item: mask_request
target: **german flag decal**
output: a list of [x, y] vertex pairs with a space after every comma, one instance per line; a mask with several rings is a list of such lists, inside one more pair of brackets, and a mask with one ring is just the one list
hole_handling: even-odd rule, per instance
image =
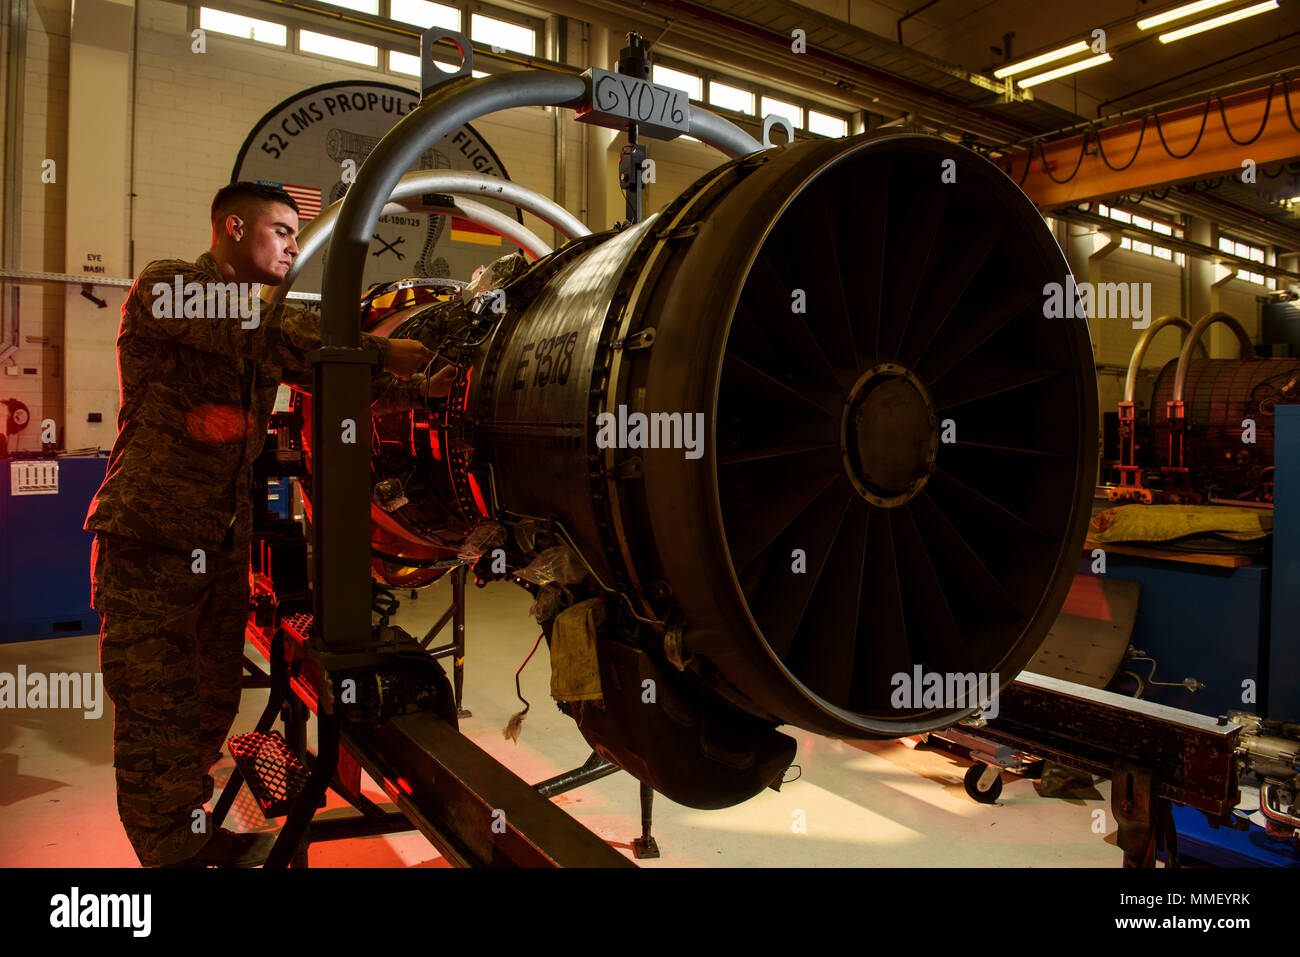
[[464, 219], [452, 217], [451, 239], [455, 241], [497, 246], [501, 245], [501, 237], [487, 227]]

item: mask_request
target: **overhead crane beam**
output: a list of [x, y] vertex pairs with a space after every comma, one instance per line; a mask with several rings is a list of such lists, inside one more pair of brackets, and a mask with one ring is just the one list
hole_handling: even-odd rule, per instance
[[[1051, 209], [1223, 174], [1240, 176], [1248, 159], [1257, 167], [1300, 157], [1300, 79], [1277, 79], [1271, 85], [1199, 104], [1151, 115], [1100, 131], [1100, 151], [1096, 130], [1047, 143], [1035, 144], [1000, 159], [999, 164], [1040, 209]], [[1297, 98], [1292, 112], [1286, 93]]]

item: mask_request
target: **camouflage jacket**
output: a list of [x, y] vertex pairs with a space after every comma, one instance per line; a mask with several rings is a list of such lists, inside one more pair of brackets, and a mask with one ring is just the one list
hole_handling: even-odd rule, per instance
[[[224, 281], [212, 256], [206, 251], [196, 261], [162, 260], [151, 262], [137, 278], [124, 303], [117, 344], [120, 391], [119, 432], [108, 461], [106, 477], [90, 505], [84, 527], [183, 550], [220, 548], [233, 528], [234, 541], [246, 541], [252, 526], [252, 464], [261, 452], [279, 383], [310, 381], [307, 354], [320, 346], [320, 316], [289, 305], [261, 303], [256, 325], [230, 298], [218, 303], [222, 293], [208, 294], [200, 306], [188, 291], [174, 304], [172, 290], [183, 291], [185, 283], [199, 283], [204, 291]], [[402, 380], [381, 371], [388, 340], [362, 332], [363, 345], [377, 353], [371, 395], [388, 410], [417, 407], [422, 376]]]

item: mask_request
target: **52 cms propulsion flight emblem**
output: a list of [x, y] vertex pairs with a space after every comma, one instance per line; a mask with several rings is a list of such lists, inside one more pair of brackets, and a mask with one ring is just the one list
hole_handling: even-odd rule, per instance
[[[339, 200], [373, 148], [392, 127], [420, 104], [416, 93], [390, 84], [364, 81], [327, 84], [309, 89], [277, 105], [253, 128], [238, 155], [231, 180], [261, 181], [282, 185], [298, 202], [304, 227], [326, 207]], [[363, 278], [365, 285], [410, 277], [450, 277], [467, 279], [478, 266], [508, 251], [496, 235], [450, 216], [405, 212], [381, 217], [374, 228]], [[508, 178], [496, 153], [467, 123], [459, 127], [424, 152], [411, 168], [460, 170]], [[310, 258], [293, 287], [300, 292], [319, 292], [323, 256]], [[476, 198], [523, 222], [516, 209], [498, 202]]]

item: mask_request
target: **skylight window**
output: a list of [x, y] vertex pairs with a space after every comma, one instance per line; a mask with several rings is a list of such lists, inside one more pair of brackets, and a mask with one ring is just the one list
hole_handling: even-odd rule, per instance
[[210, 8], [200, 7], [199, 26], [203, 29], [223, 34], [281, 46], [287, 46], [287, 27], [283, 25], [226, 12]]
[[377, 15], [379, 12], [379, 7], [378, 0], [321, 0], [331, 5], [343, 7], [361, 12]]
[[686, 91], [690, 99], [697, 101], [703, 101], [703, 80], [698, 76], [682, 71], [659, 65], [654, 65], [652, 69], [652, 81], [657, 84], [672, 88]]
[[299, 48], [304, 51], [373, 67], [378, 66], [378, 48], [374, 46], [306, 30], [299, 30]]
[[812, 132], [832, 138], [844, 137], [847, 133], [848, 125], [846, 119], [810, 109], [808, 113], [808, 129]]
[[419, 26], [424, 28], [437, 27], [456, 31], [460, 31], [461, 21], [460, 9], [427, 0], [391, 0], [390, 13], [391, 19]]
[[471, 38], [479, 43], [521, 53], [532, 57], [536, 52], [536, 31], [524, 26], [475, 13], [471, 17]]
[[798, 105], [767, 96], [763, 96], [761, 102], [762, 116], [774, 114], [782, 116], [789, 120], [795, 128], [803, 128], [802, 108]]
[[753, 115], [755, 106], [755, 95], [751, 91], [712, 80], [709, 83], [709, 104], [733, 111]]

